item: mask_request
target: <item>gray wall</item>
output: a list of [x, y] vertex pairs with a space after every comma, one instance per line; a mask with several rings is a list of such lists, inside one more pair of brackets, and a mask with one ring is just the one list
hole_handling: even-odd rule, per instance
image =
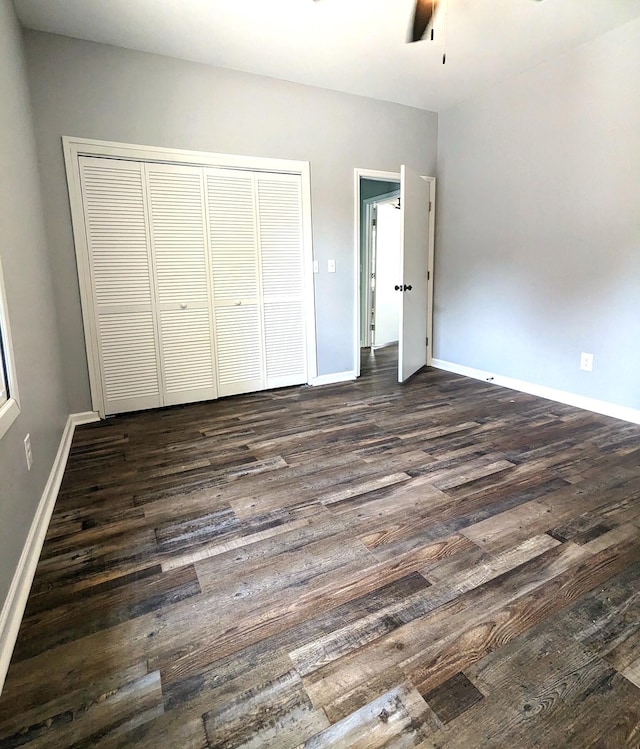
[[[43, 187], [46, 225], [52, 249], [54, 283], [61, 325], [65, 371], [72, 412], [89, 409], [90, 400], [78, 287], [60, 136], [65, 135], [216, 152], [307, 160], [311, 162], [314, 252], [321, 268], [316, 280], [319, 374], [352, 370], [354, 358], [354, 310], [353, 171], [355, 167], [396, 171], [405, 162], [424, 173], [434, 174], [437, 148], [437, 115], [411, 108], [270, 79], [43, 33], [28, 32], [25, 37]], [[337, 261], [337, 273], [327, 274], [327, 259]]]
[[[636, 20], [440, 114], [434, 356], [445, 360], [630, 407], [640, 408], [640, 61], [640, 20]], [[581, 351], [595, 353], [594, 373], [579, 372], [579, 358]]]
[[[10, 0], [0, 0], [0, 251], [4, 273], [22, 412], [0, 441], [0, 607], [4, 601], [40, 498], [55, 456], [68, 411], [66, 397], [63, 390], [58, 337], [48, 255], [43, 227], [40, 189], [21, 35]], [[31, 436], [34, 462], [31, 472], [26, 469], [23, 439], [28, 432]]]

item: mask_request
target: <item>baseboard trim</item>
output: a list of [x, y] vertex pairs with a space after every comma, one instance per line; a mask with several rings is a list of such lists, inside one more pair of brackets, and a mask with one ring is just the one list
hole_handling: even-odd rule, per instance
[[70, 415], [67, 419], [55, 459], [33, 520], [6, 599], [0, 612], [0, 694], [2, 691], [39, 558], [61, 484], [76, 426], [100, 420], [96, 412], [84, 412]]
[[568, 405], [636, 424], [640, 424], [640, 410], [584, 396], [513, 378], [497, 375], [490, 372], [476, 369], [444, 360], [433, 359], [431, 365], [435, 368], [466, 376], [475, 379], [489, 382], [499, 386], [537, 396]]
[[344, 372], [320, 375], [310, 380], [309, 384], [312, 386], [318, 386], [341, 383], [355, 380], [357, 377], [355, 370], [352, 370]]
[[100, 417], [98, 413], [94, 411], [89, 411], [85, 412], [82, 412], [71, 414], [69, 418], [72, 420], [74, 427], [86, 424], [93, 423], [100, 421]]

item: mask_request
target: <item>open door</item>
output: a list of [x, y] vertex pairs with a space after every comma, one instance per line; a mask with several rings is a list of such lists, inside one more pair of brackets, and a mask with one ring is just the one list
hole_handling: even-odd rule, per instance
[[401, 294], [399, 336], [398, 369], [398, 382], [404, 382], [427, 363], [427, 303], [429, 247], [429, 217], [430, 183], [404, 165], [401, 169], [401, 262], [400, 283], [394, 287]]

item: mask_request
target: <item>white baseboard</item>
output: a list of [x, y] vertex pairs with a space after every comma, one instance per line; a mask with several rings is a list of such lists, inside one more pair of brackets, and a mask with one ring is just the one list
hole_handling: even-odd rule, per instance
[[574, 406], [585, 410], [619, 419], [636, 424], [640, 424], [640, 410], [584, 396], [513, 378], [497, 375], [490, 372], [476, 369], [439, 359], [433, 359], [431, 365], [435, 368], [466, 376], [474, 379], [486, 381], [499, 386], [537, 396], [568, 405]]
[[88, 411], [86, 412], [82, 412], [71, 414], [69, 418], [72, 420], [74, 427], [82, 425], [97, 422], [101, 420], [98, 413], [94, 411]]
[[0, 612], [0, 694], [3, 687], [6, 676], [40, 555], [62, 480], [76, 426], [99, 420], [98, 415], [92, 411], [70, 415], [67, 420], [53, 465], [35, 514], [6, 599]]
[[352, 370], [344, 372], [320, 375], [310, 380], [309, 384], [312, 386], [317, 386], [342, 383], [343, 382], [351, 381], [355, 380], [357, 376], [355, 370]]

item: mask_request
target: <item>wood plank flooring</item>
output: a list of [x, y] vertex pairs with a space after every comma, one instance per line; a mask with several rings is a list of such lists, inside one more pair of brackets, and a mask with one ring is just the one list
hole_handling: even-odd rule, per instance
[[403, 387], [395, 384], [393, 349], [364, 355], [362, 379], [337, 386], [288, 389], [121, 417], [78, 429], [0, 704], [0, 747], [137, 747], [153, 749], [384, 747], [640, 748], [640, 427], [435, 370], [424, 370]]

